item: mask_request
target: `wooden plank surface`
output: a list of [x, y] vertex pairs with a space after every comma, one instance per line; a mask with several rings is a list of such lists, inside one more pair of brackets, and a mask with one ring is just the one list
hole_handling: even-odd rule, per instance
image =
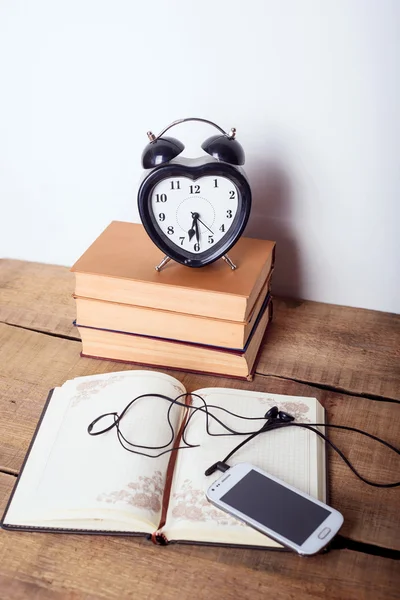
[[65, 267], [7, 259], [2, 259], [0, 263], [0, 322], [10, 323], [47, 332], [78, 338], [73, 322], [75, 318], [75, 303], [72, 297], [74, 289], [74, 275]]
[[268, 333], [256, 371], [263, 374], [272, 374], [305, 382], [320, 384], [351, 393], [394, 399], [400, 399], [400, 315], [304, 301], [282, 300], [277, 301], [272, 325]]
[[[19, 599], [34, 598], [41, 600], [64, 598], [78, 599], [107, 598], [111, 599], [132, 598], [158, 600], [190, 599], [227, 600], [269, 598], [276, 600], [299, 599], [388, 600], [398, 598], [400, 575], [397, 561], [346, 550], [333, 550], [327, 554], [304, 559], [293, 553], [184, 545], [155, 546], [143, 538], [128, 538], [11, 532], [0, 531], [0, 589], [7, 590], [7, 598]], [[0, 473], [0, 512], [4, 509], [14, 478]]]
[[[47, 396], [48, 390], [73, 377], [97, 373], [121, 370], [130, 367], [118, 363], [83, 358], [79, 356], [80, 343], [1, 324], [0, 329], [0, 412], [2, 416], [2, 433], [0, 443], [0, 469], [14, 473], [18, 473]], [[215, 386], [232, 387], [293, 395], [315, 396], [327, 408], [328, 422], [342, 424], [350, 424], [382, 437], [392, 443], [397, 444], [400, 425], [400, 405], [396, 404], [346, 396], [326, 390], [319, 390], [303, 384], [274, 377], [256, 376], [253, 382], [248, 382], [209, 376], [170, 372], [182, 381], [188, 390]], [[384, 547], [400, 550], [400, 542], [396, 525], [398, 509], [398, 490], [371, 488], [361, 483], [335, 454], [330, 456], [329, 471], [332, 504], [344, 514], [345, 522], [342, 533], [351, 539]], [[332, 432], [331, 437], [366, 476], [379, 481], [388, 482], [398, 479], [398, 457], [380, 445], [367, 442], [360, 436], [343, 433]]]
[[[400, 570], [395, 560], [351, 550], [334, 550], [325, 555], [304, 559], [290, 553], [172, 545], [165, 548], [155, 547], [144, 539], [8, 532], [0, 531], [0, 598], [35, 599], [152, 598], [233, 598], [342, 598], [347, 600], [366, 598], [399, 598]], [[190, 389], [214, 385], [259, 390], [285, 394], [316, 396], [327, 409], [329, 422], [355, 425], [398, 445], [400, 418], [400, 406], [383, 399], [400, 399], [400, 323], [399, 316], [315, 303], [275, 300], [275, 317], [258, 365], [258, 374], [253, 382], [171, 372]], [[4, 259], [0, 264], [0, 323], [0, 346], [0, 509], [2, 513], [20, 468], [49, 389], [72, 377], [131, 368], [127, 365], [81, 358], [76, 332], [72, 325], [76, 310], [72, 297], [74, 278], [67, 268]], [[371, 544], [385, 549], [400, 550], [398, 535], [398, 490], [373, 489], [359, 482], [337, 456], [329, 454], [331, 503], [344, 514], [345, 523], [341, 533], [354, 544]], [[360, 471], [372, 480], [391, 481], [398, 479], [398, 460], [387, 450], [355, 435], [334, 432], [330, 435]]]
[[[400, 316], [381, 312], [349, 308], [305, 301], [274, 300], [274, 321], [271, 326], [257, 367], [257, 373], [295, 379], [302, 382], [328, 386], [350, 393], [400, 399]], [[75, 306], [71, 296], [74, 289], [74, 275], [65, 267], [5, 259], [0, 262], [0, 321], [47, 332], [79, 338], [72, 324], [75, 317]]]

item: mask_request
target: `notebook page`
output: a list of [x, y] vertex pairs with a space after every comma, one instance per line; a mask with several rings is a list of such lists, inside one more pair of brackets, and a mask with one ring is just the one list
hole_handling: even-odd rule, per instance
[[[88, 435], [87, 427], [96, 417], [107, 412], [121, 412], [131, 399], [142, 394], [164, 394], [173, 398], [185, 392], [184, 387], [175, 379], [167, 375], [145, 371], [133, 371], [77, 379], [56, 390], [50, 402], [6, 517], [5, 523], [25, 525], [51, 525], [51, 521], [66, 521], [66, 527], [79, 520], [98, 520], [92, 528], [103, 529], [102, 520], [129, 520], [134, 514], [147, 524], [150, 532], [159, 521], [163, 490], [169, 454], [156, 459], [135, 455], [122, 448], [118, 441], [115, 429], [96, 437]], [[168, 442], [170, 434], [166, 419], [167, 401], [158, 398], [150, 397], [138, 400], [121, 423], [121, 429], [126, 438], [136, 443], [156, 446]], [[173, 407], [170, 415], [174, 428], [178, 429], [181, 416], [181, 407]]]
[[[186, 449], [179, 453], [176, 464], [165, 530], [168, 539], [191, 539], [224, 543], [237, 543], [255, 545], [266, 545], [266, 537], [219, 510], [206, 500], [205, 491], [221, 473], [206, 477], [203, 472], [217, 460], [221, 460], [247, 436], [212, 437], [207, 434], [205, 428], [205, 416], [198, 412], [191, 420], [188, 430], [187, 441], [194, 444], [200, 444], [200, 448]], [[317, 435], [295, 427], [260, 434], [237, 452], [228, 462], [231, 466], [240, 462], [248, 462], [259, 467], [314, 497], [318, 497], [318, 455], [325, 450]], [[317, 401], [313, 398], [295, 397], [227, 389], [208, 388], [196, 392], [205, 399], [208, 405], [213, 404], [250, 417], [262, 417], [256, 421], [244, 421], [214, 409], [214, 413], [233, 429], [250, 433], [260, 428], [265, 421], [262, 416], [274, 405], [294, 416], [298, 422], [316, 422]], [[221, 426], [211, 421], [209, 430], [213, 433], [223, 432]], [[192, 405], [199, 406], [200, 402], [194, 397]], [[270, 545], [279, 545], [272, 541]]]

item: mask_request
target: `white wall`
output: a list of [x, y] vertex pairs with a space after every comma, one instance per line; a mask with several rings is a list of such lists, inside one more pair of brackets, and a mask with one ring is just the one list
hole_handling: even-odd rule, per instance
[[[278, 239], [278, 258], [274, 291], [326, 302], [400, 312], [400, 209], [400, 1], [388, 0], [144, 0], [1, 0], [0, 5], [0, 256], [71, 265], [111, 220], [138, 220], [136, 201], [137, 182], [141, 174], [140, 157], [148, 128], [157, 132], [174, 119], [198, 115], [215, 121], [225, 128], [236, 126], [247, 155], [246, 166], [255, 198], [248, 234]], [[210, 127], [184, 125], [174, 131], [186, 144], [189, 155], [196, 155], [203, 139], [214, 132]]]

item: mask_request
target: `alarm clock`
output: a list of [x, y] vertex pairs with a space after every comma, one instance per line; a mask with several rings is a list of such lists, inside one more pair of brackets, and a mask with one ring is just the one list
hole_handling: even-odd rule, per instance
[[[242, 166], [245, 161], [243, 148], [236, 139], [236, 131], [233, 127], [228, 133], [211, 121], [199, 118], [186, 118], [173, 122], [156, 136], [151, 131], [147, 133], [149, 141], [142, 154], [142, 165], [145, 171], [138, 193], [138, 208], [142, 223], [148, 235], [165, 256], [155, 269], [159, 270], [171, 259], [187, 267], [197, 268], [202, 267], [222, 258], [235, 270], [236, 267], [226, 253], [235, 244], [245, 228], [251, 210], [251, 190]], [[178, 139], [163, 135], [171, 128], [186, 121], [197, 121], [209, 124], [217, 128], [220, 133], [206, 139], [201, 146], [207, 155], [193, 159], [181, 157], [184, 146]]]

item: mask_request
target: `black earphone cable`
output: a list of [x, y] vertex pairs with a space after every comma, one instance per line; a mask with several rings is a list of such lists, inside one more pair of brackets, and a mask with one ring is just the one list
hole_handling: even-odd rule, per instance
[[[227, 462], [238, 450], [255, 437], [261, 433], [287, 427], [296, 427], [306, 429], [312, 431], [327, 443], [334, 450], [357, 477], [366, 484], [374, 487], [383, 488], [392, 488], [400, 486], [400, 482], [386, 483], [380, 483], [371, 481], [360, 474], [350, 461], [334, 442], [333, 442], [316, 427], [326, 427], [355, 432], [377, 441], [391, 450], [400, 456], [400, 450], [395, 447], [384, 440], [374, 435], [359, 429], [353, 427], [341, 425], [322, 423], [307, 424], [290, 422], [280, 422], [277, 418], [276, 422], [272, 421], [261, 428], [259, 431], [252, 434], [238, 445], [223, 459], [208, 469], [205, 474], [210, 475], [217, 470], [226, 471]], [[220, 465], [224, 466], [223, 470]]]
[[[208, 405], [201, 395], [193, 393], [183, 393], [174, 399], [162, 394], [141, 394], [128, 403], [119, 416], [118, 412], [111, 412], [100, 415], [89, 424], [87, 430], [90, 435], [97, 436], [105, 433], [116, 427], [118, 441], [124, 449], [132, 453], [152, 458], [157, 458], [165, 454], [189, 448], [199, 447], [201, 444], [192, 444], [187, 441], [186, 436], [187, 429], [193, 416], [199, 411], [205, 415], [205, 428], [208, 435], [213, 437], [247, 435], [223, 460], [215, 463], [205, 471], [205, 475], [211, 475], [217, 470], [224, 472], [231, 467], [226, 462], [242, 447], [260, 434], [277, 429], [288, 427], [296, 427], [312, 431], [327, 443], [340, 457], [355, 475], [362, 481], [368, 485], [380, 488], [392, 488], [400, 486], [400, 481], [391, 483], [380, 483], [372, 481], [361, 475], [341, 450], [324, 434], [317, 428], [321, 427], [342, 430], [361, 434], [383, 445], [400, 456], [400, 450], [388, 442], [370, 433], [351, 426], [323, 423], [294, 423], [294, 417], [289, 414], [279, 410], [276, 406], [270, 408], [264, 416], [256, 417], [251, 417], [240, 415], [222, 407], [214, 405]], [[170, 433], [170, 439], [163, 445], [155, 446], [135, 444], [127, 439], [120, 429], [120, 423], [129, 410], [138, 400], [151, 397], [163, 399], [170, 403], [166, 415]], [[265, 421], [260, 429], [250, 432], [243, 432], [234, 430], [208, 409], [218, 410], [242, 420], [251, 421]], [[171, 412], [174, 405], [183, 407], [186, 411], [181, 437], [182, 445], [169, 447], [177, 437], [171, 419]], [[96, 424], [102, 419], [113, 416], [113, 423], [98, 431], [93, 431]], [[211, 433], [210, 428], [210, 418], [214, 419], [226, 432], [220, 433]], [[188, 398], [196, 398], [202, 402], [202, 406], [193, 406], [187, 402]], [[157, 454], [149, 454], [140, 450], [163, 450]]]
[[[264, 417], [248, 417], [243, 415], [239, 415], [227, 409], [213, 405], [208, 405], [200, 395], [192, 393], [185, 393], [178, 396], [174, 399], [162, 394], [154, 393], [139, 395], [128, 403], [119, 416], [117, 412], [111, 412], [102, 414], [90, 423], [87, 429], [88, 433], [93, 436], [97, 436], [107, 432], [115, 427], [120, 444], [128, 451], [151, 458], [156, 458], [170, 452], [182, 449], [198, 447], [200, 444], [191, 444], [187, 441], [185, 436], [187, 428], [191, 419], [197, 411], [205, 413], [206, 417], [206, 430], [208, 435], [213, 436], [245, 435], [250, 432], [244, 432], [236, 431], [231, 428], [215, 415], [209, 412], [210, 407], [216, 409], [240, 419], [247, 420], [264, 420]], [[171, 432], [171, 437], [166, 444], [158, 446], [141, 445], [130, 442], [123, 434], [120, 428], [120, 423], [130, 408], [139, 400], [147, 397], [158, 398], [167, 400], [170, 404], [166, 415], [169, 428]], [[157, 450], [167, 448], [173, 441], [176, 435], [171, 420], [170, 413], [174, 405], [180, 406], [191, 412], [187, 419], [182, 432], [182, 440], [184, 445], [166, 450], [158, 454], [149, 454], [132, 449], [137, 448], [151, 450]], [[101, 420], [112, 415], [114, 420], [112, 424], [98, 431], [93, 431], [96, 424]], [[228, 432], [226, 433], [211, 433], [208, 419], [212, 418]], [[203, 406], [195, 407], [180, 401], [180, 398], [195, 397], [203, 402]]]

